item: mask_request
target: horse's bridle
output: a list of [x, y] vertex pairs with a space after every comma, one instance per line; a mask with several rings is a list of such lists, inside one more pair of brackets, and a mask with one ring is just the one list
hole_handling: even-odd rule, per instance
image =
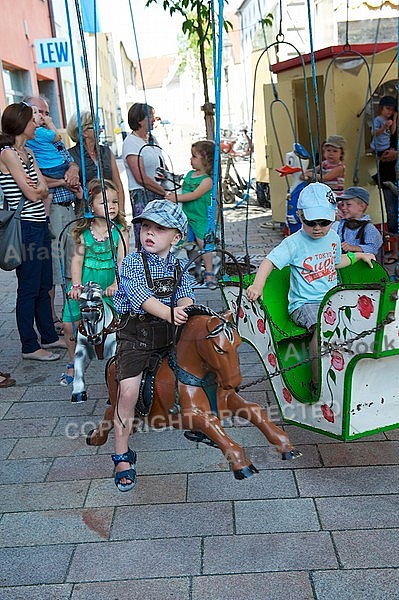
[[[94, 303], [89, 300], [86, 306], [81, 306], [80, 310], [82, 318], [79, 328], [80, 333], [87, 338], [88, 342], [94, 345], [98, 345], [101, 343], [103, 336], [105, 311], [104, 310], [103, 303]], [[102, 326], [100, 331], [94, 331], [94, 327], [100, 323]]]
[[[85, 337], [86, 337], [88, 342], [93, 345], [98, 359], [103, 359], [104, 355], [104, 346], [107, 336], [117, 330], [119, 325], [119, 321], [115, 313], [112, 320], [108, 326], [105, 326], [105, 314], [104, 305], [102, 299], [94, 300], [87, 300], [83, 299], [80, 303], [80, 310], [82, 319], [78, 329], [80, 334]], [[94, 331], [94, 327], [100, 325], [101, 325], [101, 329], [96, 328], [97, 331]]]

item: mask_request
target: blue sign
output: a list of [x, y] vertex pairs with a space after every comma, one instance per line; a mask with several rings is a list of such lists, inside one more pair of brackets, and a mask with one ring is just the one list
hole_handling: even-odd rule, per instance
[[48, 39], [42, 39], [34, 41], [36, 57], [38, 68], [54, 68], [67, 66], [71, 66], [71, 57], [69, 44], [69, 40], [61, 38], [52, 38]]

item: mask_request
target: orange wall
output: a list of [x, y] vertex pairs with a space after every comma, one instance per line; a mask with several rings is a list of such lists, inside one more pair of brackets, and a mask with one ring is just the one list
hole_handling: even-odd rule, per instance
[[[36, 66], [36, 59], [34, 45], [35, 39], [52, 38], [49, 11], [48, 0], [0, 0], [1, 9], [0, 26], [0, 58], [4, 67], [8, 65], [31, 72], [32, 88], [32, 94], [38, 94], [37, 79], [45, 79], [56, 80], [56, 69], [51, 68], [38, 70]], [[5, 98], [2, 78], [1, 80], [0, 89], [0, 109], [5, 108]], [[24, 22], [26, 22], [27, 36], [25, 33]]]

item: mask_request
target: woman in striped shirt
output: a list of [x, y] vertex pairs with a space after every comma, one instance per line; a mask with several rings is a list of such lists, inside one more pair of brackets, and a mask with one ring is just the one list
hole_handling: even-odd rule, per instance
[[[22, 347], [22, 358], [27, 359], [45, 361], [57, 360], [61, 355], [51, 352], [54, 347], [65, 347], [65, 342], [58, 337], [53, 322], [49, 292], [52, 286], [51, 241], [48, 230], [43, 200], [48, 194], [47, 186], [32, 152], [25, 147], [26, 140], [34, 138], [36, 127], [33, 110], [27, 103], [22, 102], [9, 105], [4, 111], [1, 120], [2, 131], [0, 135], [0, 181], [9, 209], [15, 210], [23, 194], [25, 200], [21, 215], [21, 224], [23, 248], [23, 262], [16, 270], [18, 282], [16, 309], [16, 319]], [[34, 326], [35, 324], [40, 337], [40, 343]]]

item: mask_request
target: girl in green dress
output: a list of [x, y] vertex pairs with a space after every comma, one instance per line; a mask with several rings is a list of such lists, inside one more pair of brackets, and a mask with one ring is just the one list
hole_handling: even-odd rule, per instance
[[[71, 264], [71, 273], [72, 279], [68, 289], [69, 301], [65, 303], [63, 314], [63, 325], [70, 361], [67, 365], [66, 372], [61, 375], [60, 384], [65, 386], [72, 384], [74, 375], [73, 362], [75, 343], [72, 322], [78, 327], [80, 320], [79, 298], [85, 282], [93, 281], [102, 287], [105, 301], [113, 307], [113, 296], [118, 288], [110, 242], [105, 214], [101, 183], [98, 179], [93, 179], [88, 185], [89, 204], [95, 218], [83, 218], [78, 221], [72, 232], [75, 246]], [[128, 232], [128, 227], [124, 214], [119, 211], [118, 190], [112, 181], [104, 180], [109, 217], [112, 222], [111, 227], [114, 248], [117, 249], [117, 260], [119, 269], [124, 255], [123, 237], [127, 250], [129, 245]]]
[[[182, 208], [188, 219], [188, 230], [187, 241], [196, 241], [196, 242], [201, 251], [204, 246], [204, 238], [207, 232], [208, 226], [208, 208], [211, 202], [212, 178], [215, 145], [213, 141], [203, 140], [194, 143], [191, 148], [191, 166], [194, 168], [184, 177], [181, 194], [177, 194], [177, 201], [183, 203]], [[213, 260], [212, 253], [207, 253], [202, 256], [205, 268], [204, 277], [205, 286], [212, 290], [217, 288], [216, 278], [213, 272]], [[167, 199], [172, 199], [170, 192]]]

